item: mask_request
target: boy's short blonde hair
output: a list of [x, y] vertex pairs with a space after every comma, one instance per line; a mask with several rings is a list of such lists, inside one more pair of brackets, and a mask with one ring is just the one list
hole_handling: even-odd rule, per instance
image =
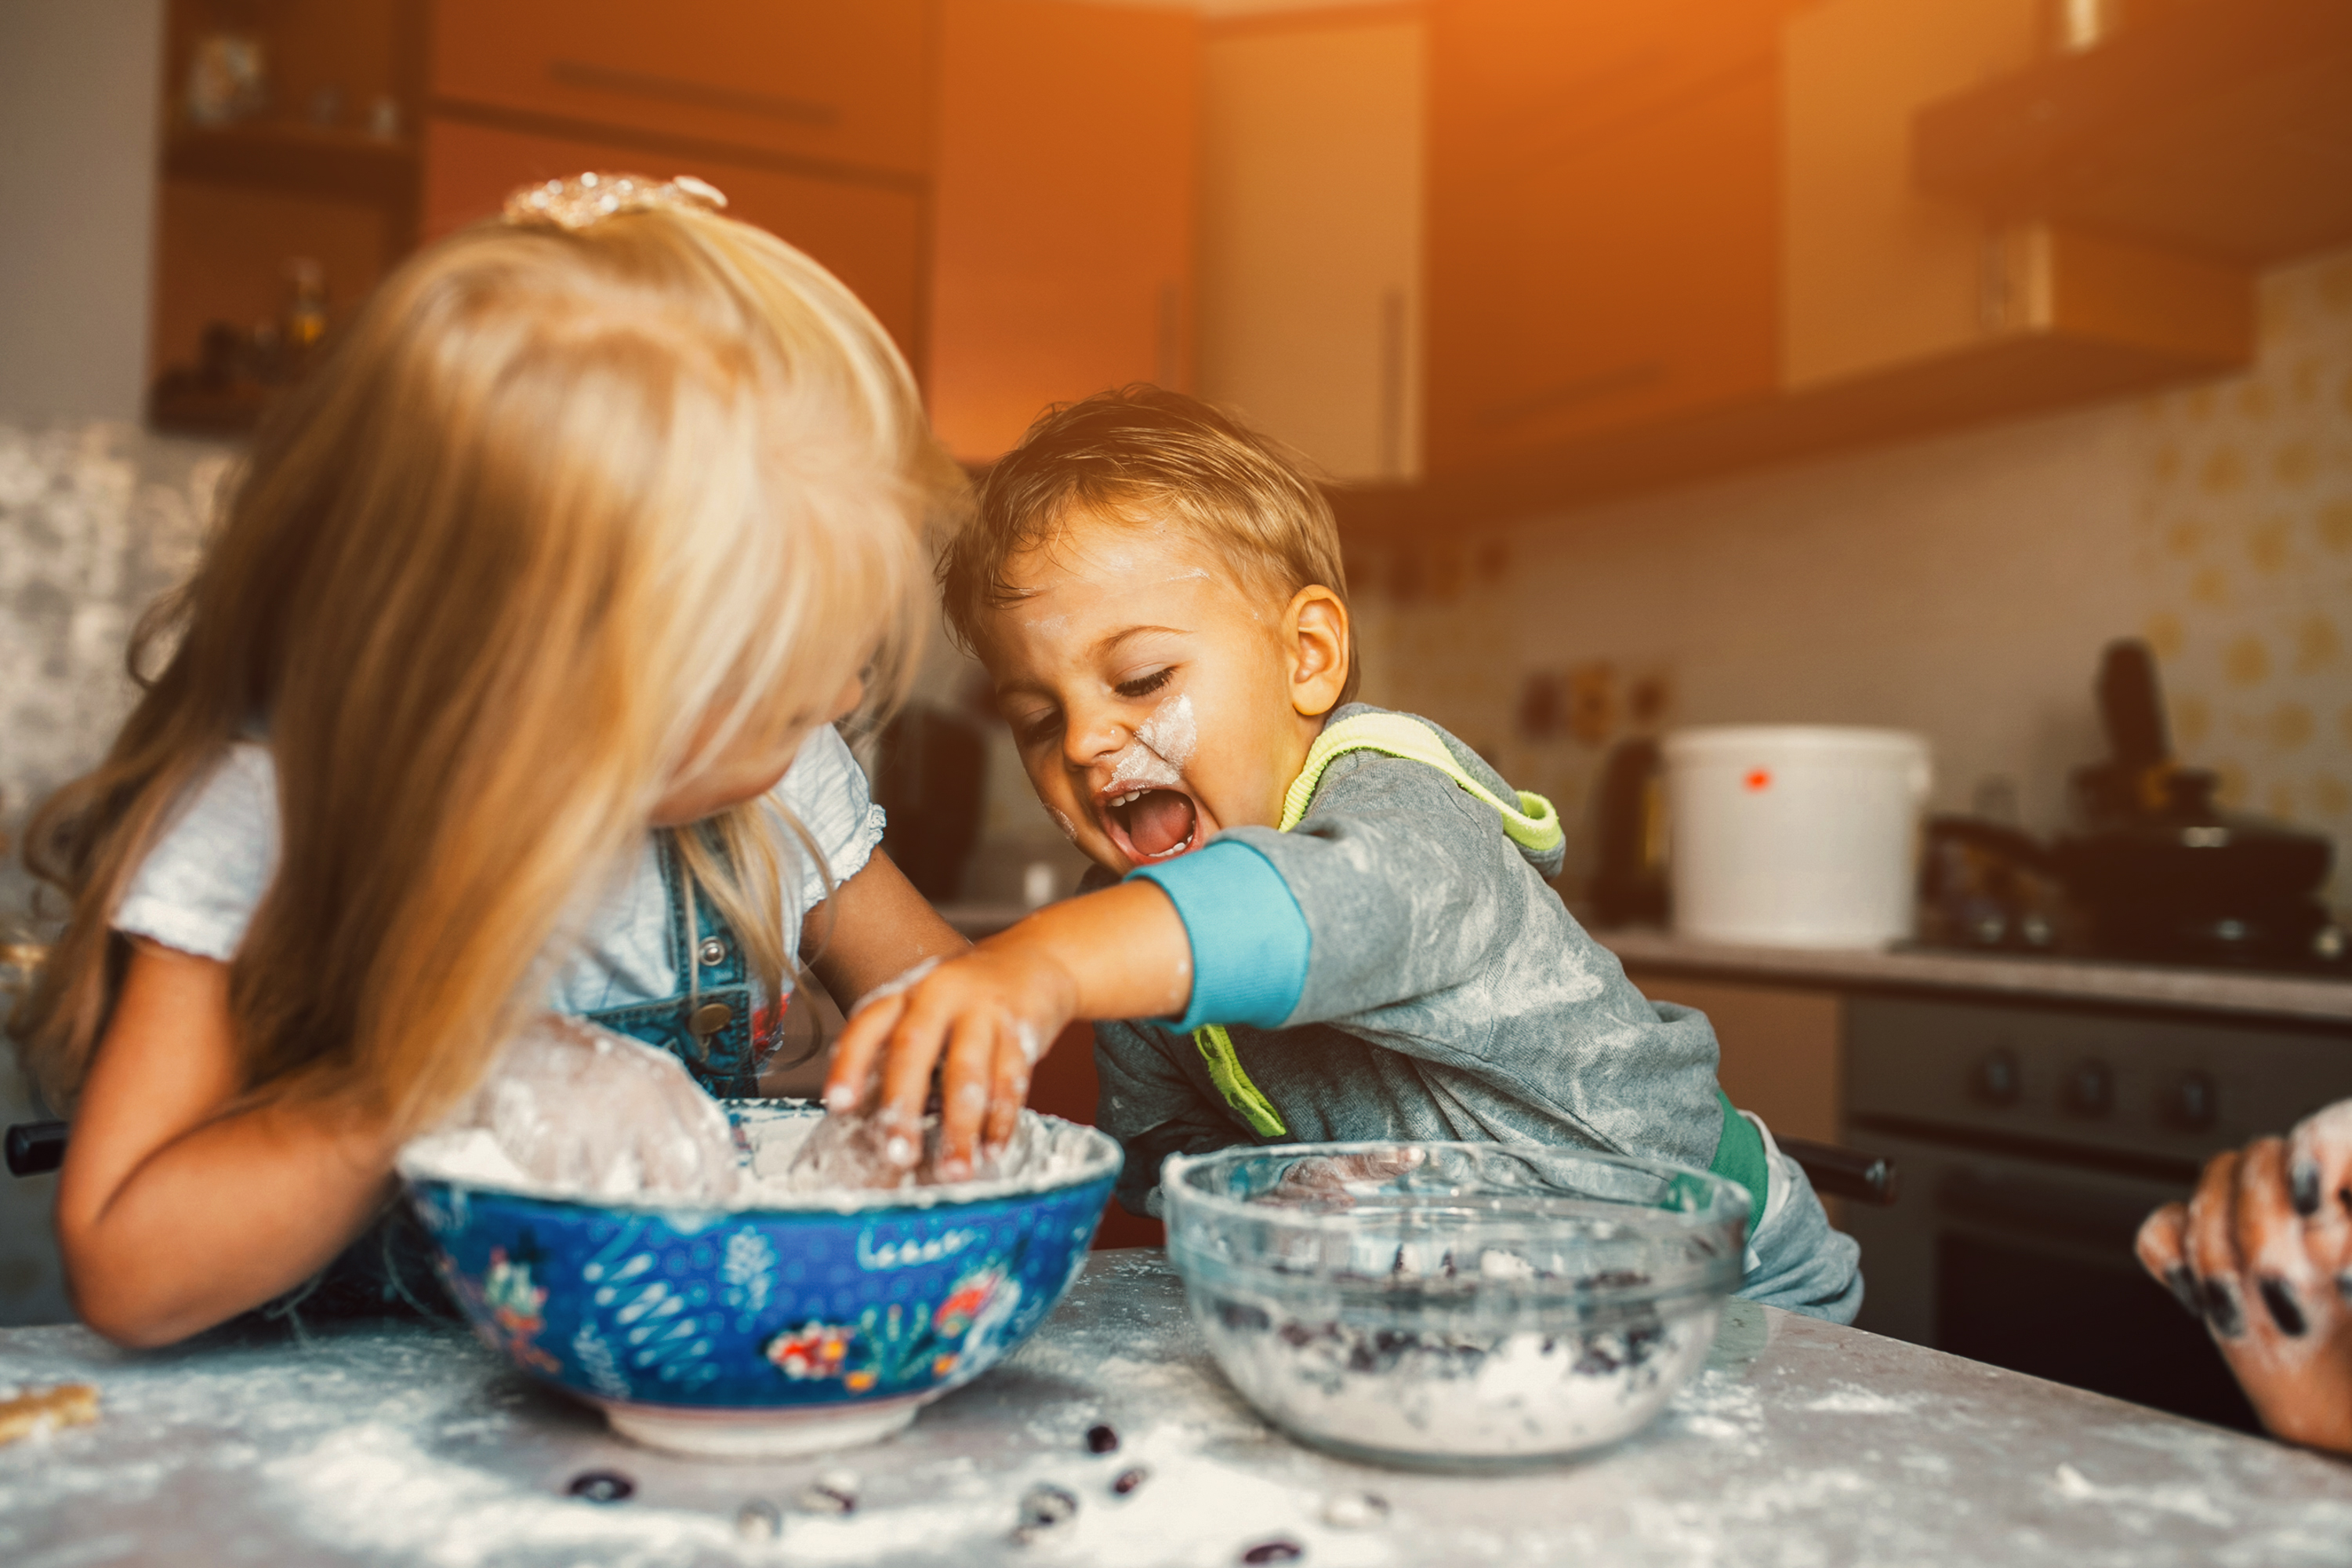
[[[1261, 587], [1286, 602], [1301, 588], [1318, 584], [1347, 601], [1342, 550], [1331, 508], [1300, 458], [1270, 438], [1198, 399], [1138, 384], [1050, 408], [991, 469], [980, 487], [975, 517], [954, 537], [939, 567], [945, 613], [956, 637], [968, 650], [981, 651], [984, 618], [1012, 598], [1003, 574], [1013, 557], [1055, 539], [1079, 513], [1176, 528], [1218, 552], [1247, 587]], [[1341, 703], [1352, 700], [1360, 681], [1352, 647]]]

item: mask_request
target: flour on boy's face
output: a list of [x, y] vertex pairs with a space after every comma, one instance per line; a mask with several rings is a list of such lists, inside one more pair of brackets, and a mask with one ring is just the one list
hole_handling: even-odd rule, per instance
[[1202, 547], [1148, 524], [1079, 518], [1052, 542], [1014, 557], [1004, 574], [1014, 596], [991, 616], [982, 653], [1039, 800], [1092, 859], [1119, 873], [1202, 847], [1221, 828], [1277, 822], [1282, 795], [1318, 724], [1294, 710], [1276, 614]]

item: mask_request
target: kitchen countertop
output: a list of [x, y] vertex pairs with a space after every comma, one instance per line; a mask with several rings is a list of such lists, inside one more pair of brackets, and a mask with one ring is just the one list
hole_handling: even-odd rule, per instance
[[1653, 928], [1596, 931], [1593, 934], [1629, 968], [1845, 989], [1859, 988], [1977, 993], [2003, 999], [2039, 998], [2253, 1016], [2326, 1024], [2352, 1024], [2352, 973], [2344, 978], [2214, 970], [2084, 959], [1916, 950], [1825, 950], [1703, 942]]
[[[1654, 928], [1624, 928], [1592, 931], [1627, 967], [1822, 987], [1971, 993], [2000, 999], [2034, 998], [2258, 1016], [2292, 1021], [2352, 1025], [2352, 965], [2342, 978], [2203, 969], [2091, 959], [1920, 950], [1829, 950], [1703, 942]], [[1015, 904], [945, 904], [939, 910], [961, 933], [974, 940], [1000, 931], [1030, 911]]]
[[[1184, 1312], [1181, 1286], [1159, 1252], [1097, 1252], [1066, 1303], [1014, 1361], [930, 1408], [903, 1437], [823, 1460], [724, 1464], [668, 1458], [611, 1437], [596, 1415], [515, 1375], [466, 1337], [412, 1325], [316, 1333], [310, 1343], [120, 1352], [77, 1327], [0, 1331], [0, 1383], [95, 1382], [103, 1392], [103, 1420], [0, 1448], [0, 1558], [19, 1568], [190, 1563], [1228, 1563], [1277, 1537], [1303, 1548], [1306, 1567], [1401, 1563], [1714, 1563], [2285, 1564], [2352, 1563], [2352, 1466], [1849, 1329], [1735, 1302], [1702, 1375], [1648, 1431], [1586, 1462], [1495, 1478], [1432, 1476], [1366, 1468], [1291, 1444], [1259, 1421], [1222, 1383]], [[1043, 1479], [1079, 1499], [1076, 1519], [1024, 1546], [1011, 1539], [1019, 1497]], [[793, 1501], [817, 1473], [855, 1470], [856, 1512], [821, 1517]], [[1341, 1531], [1320, 1520], [1328, 1498], [1370, 1490], [1394, 1510], [1371, 1528]], [[635, 1483], [632, 1500], [601, 1506], [565, 1496], [569, 1478], [589, 1468], [621, 1470]], [[757, 1499], [780, 1510], [781, 1543], [744, 1539], [737, 1519]], [[1081, 1435], [1099, 1420], [1123, 1434], [1116, 1455], [1087, 1454]], [[1123, 1499], [1108, 1483], [1135, 1464], [1151, 1475]]]

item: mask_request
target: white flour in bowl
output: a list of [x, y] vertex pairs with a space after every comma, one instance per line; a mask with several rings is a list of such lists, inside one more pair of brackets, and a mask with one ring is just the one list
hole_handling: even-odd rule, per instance
[[1194, 1317], [1226, 1374], [1263, 1412], [1309, 1440], [1345, 1450], [1449, 1462], [1543, 1458], [1595, 1447], [1626, 1436], [1650, 1421], [1703, 1363], [1717, 1330], [1720, 1304], [1712, 1300], [1664, 1314], [1646, 1311], [1611, 1324], [1482, 1333], [1415, 1327], [1401, 1315], [1377, 1327], [1331, 1317], [1318, 1320], [1270, 1298], [1251, 1299], [1226, 1286], [1195, 1287]]
[[404, 1176], [608, 1205], [733, 1210], [920, 1206], [1045, 1190], [1117, 1168], [1118, 1147], [1100, 1132], [1024, 1110], [1013, 1139], [970, 1181], [932, 1184], [869, 1156], [870, 1137], [859, 1126], [787, 1101], [742, 1105], [731, 1120], [669, 1054], [572, 1019], [549, 1015], [515, 1037], [480, 1088], [437, 1129], [404, 1148], [398, 1164]]

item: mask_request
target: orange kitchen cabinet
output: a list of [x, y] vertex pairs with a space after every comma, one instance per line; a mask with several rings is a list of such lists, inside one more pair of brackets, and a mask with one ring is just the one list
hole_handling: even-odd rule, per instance
[[1200, 27], [1187, 10], [1041, 0], [944, 0], [940, 7], [927, 386], [935, 426], [959, 458], [983, 462], [1007, 449], [1045, 406], [1137, 380], [1186, 386], [1192, 376]]
[[1919, 188], [1914, 167], [1915, 130], [1921, 111], [1938, 100], [2021, 71], [2034, 62], [2044, 14], [2039, 0], [1831, 0], [1790, 20], [1782, 51], [1784, 383], [1794, 395], [1864, 398], [1883, 408], [1911, 405], [1930, 423], [2008, 414], [2231, 370], [2250, 360], [2253, 344], [2252, 279], [2245, 267], [2019, 213], [2000, 214]]
[[730, 213], [796, 245], [833, 271], [871, 309], [912, 363], [920, 363], [922, 216], [920, 195], [891, 184], [824, 178], [707, 157], [682, 157], [603, 141], [574, 140], [436, 118], [425, 129], [422, 228], [428, 240], [498, 211], [509, 191], [527, 182], [596, 169], [668, 175], [686, 172], [705, 179], [728, 195]]
[[436, 99], [541, 121], [536, 129], [623, 128], [661, 138], [727, 144], [829, 164], [921, 174], [929, 153], [927, 0], [668, 0], [652, 6], [628, 0], [436, 0], [430, 71]]
[[1456, 471], [1580, 437], [1770, 394], [1779, 374], [1778, 23], [1788, 6], [1777, 0], [1451, 0], [1430, 9], [1426, 451], [1432, 472]]

